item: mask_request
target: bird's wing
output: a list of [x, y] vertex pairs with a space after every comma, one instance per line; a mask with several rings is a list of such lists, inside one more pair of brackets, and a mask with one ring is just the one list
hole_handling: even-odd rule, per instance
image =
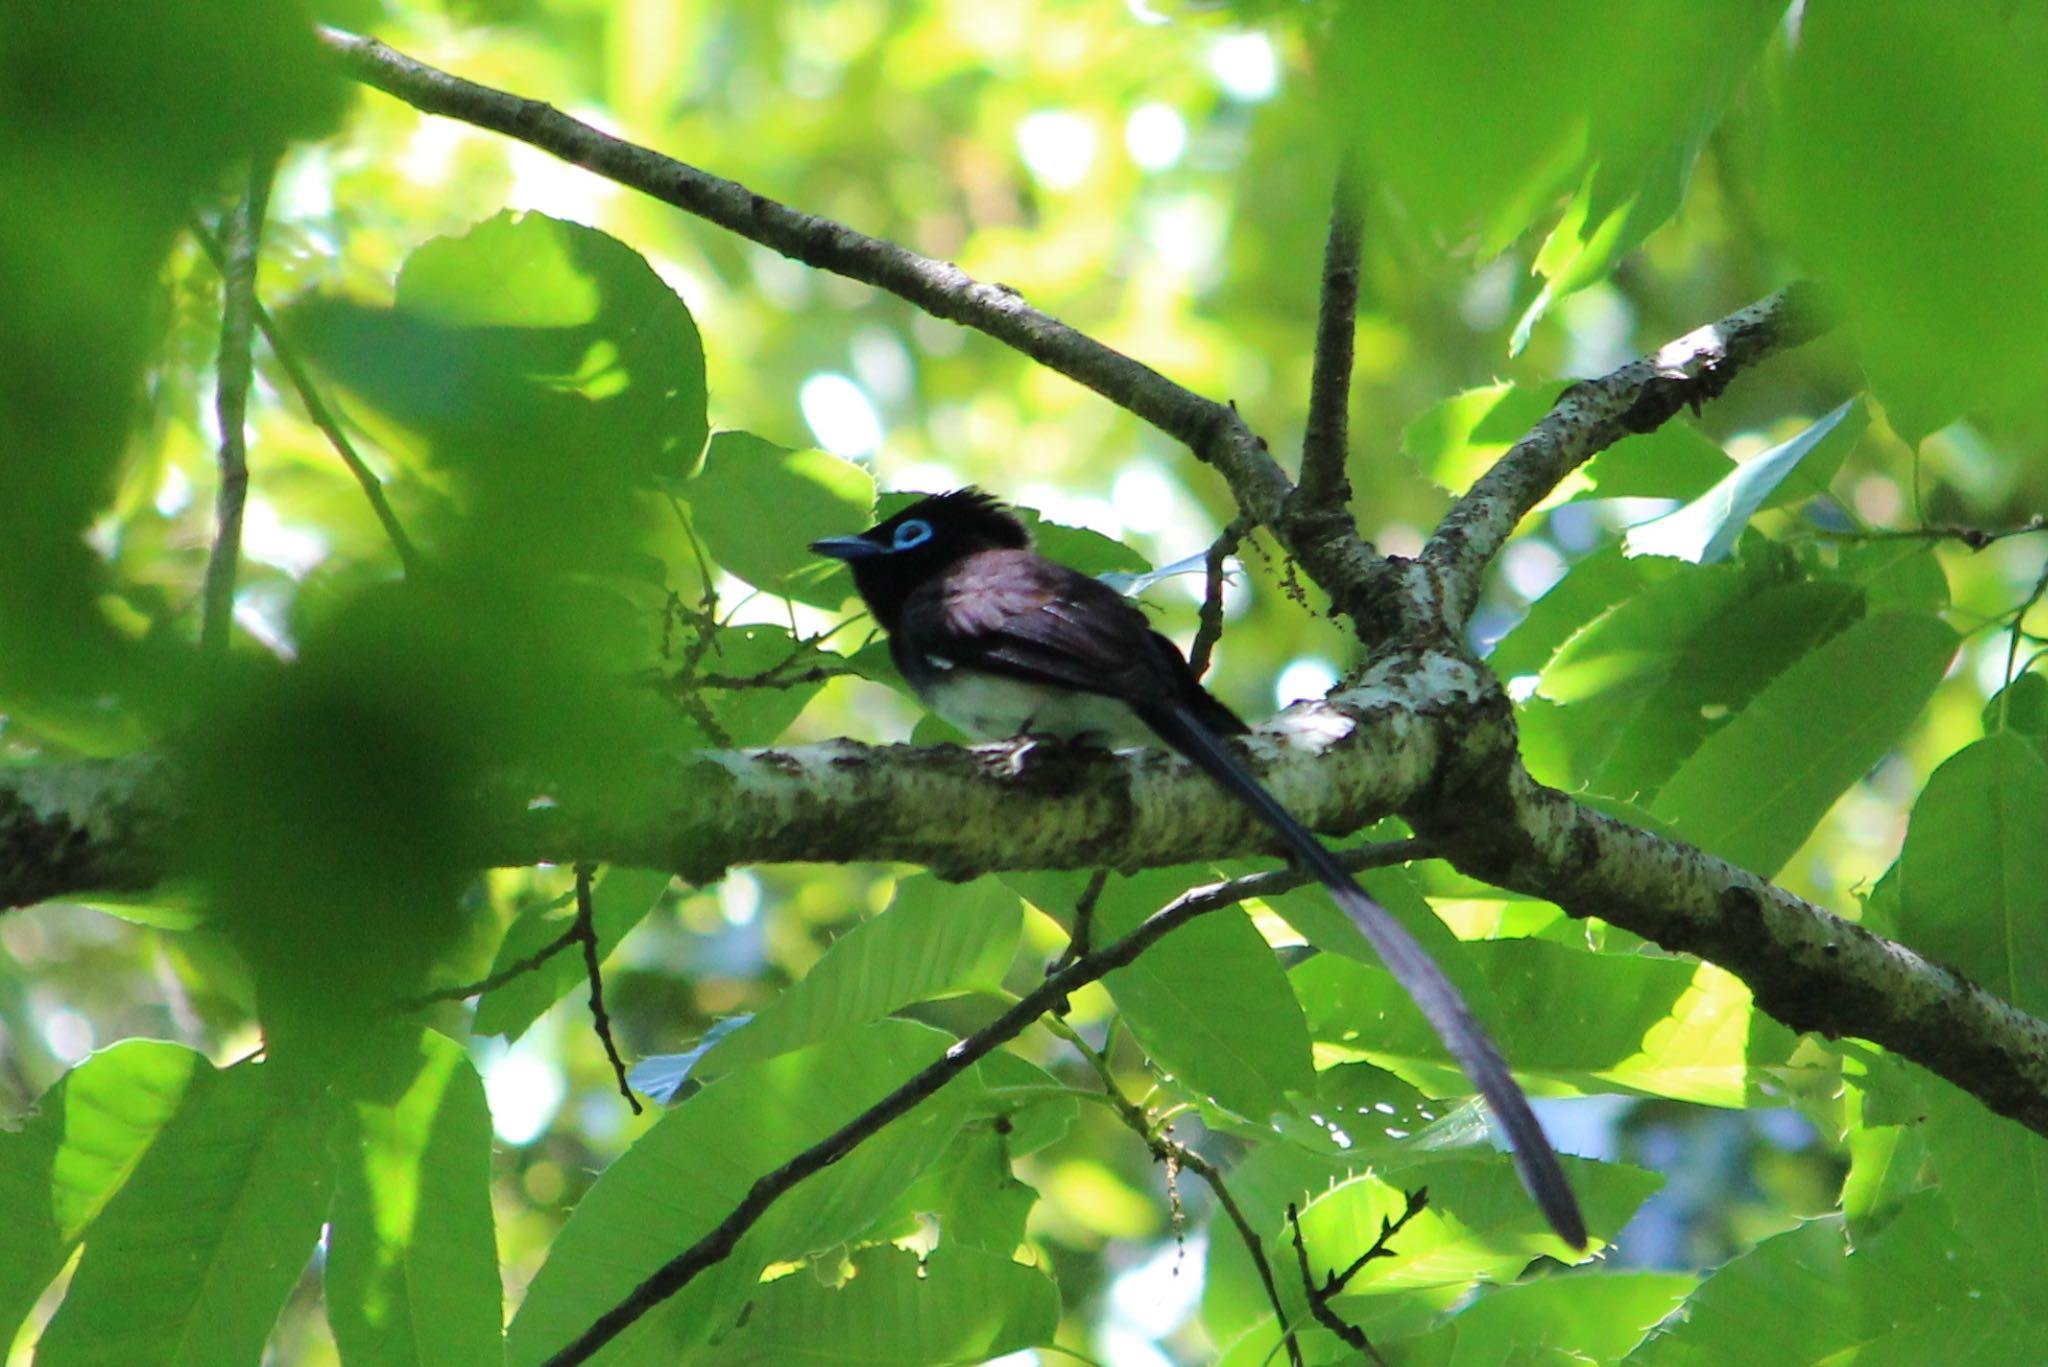
[[914, 620], [934, 614], [939, 631], [914, 631], [920, 646], [941, 638], [952, 662], [1039, 683], [1131, 700], [1183, 697], [1185, 687], [1197, 687], [1176, 650], [1151, 630], [1142, 613], [1114, 590], [1092, 578], [1027, 551], [993, 551], [973, 556], [914, 596], [905, 617]]

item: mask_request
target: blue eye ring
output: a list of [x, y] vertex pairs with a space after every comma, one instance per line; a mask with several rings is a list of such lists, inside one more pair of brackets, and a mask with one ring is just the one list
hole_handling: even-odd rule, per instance
[[895, 551], [908, 551], [922, 545], [931, 539], [933, 532], [932, 524], [922, 519], [911, 519], [902, 523], [896, 528], [890, 548]]

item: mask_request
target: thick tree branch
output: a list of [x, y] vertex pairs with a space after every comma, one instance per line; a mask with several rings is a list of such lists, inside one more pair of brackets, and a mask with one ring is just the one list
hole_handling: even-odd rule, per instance
[[147, 755], [109, 760], [0, 768], [0, 908], [22, 907], [53, 898], [85, 894], [137, 892], [153, 887], [167, 876], [179, 795], [164, 763]]
[[1513, 785], [1518, 826], [1532, 837], [1527, 847], [1501, 862], [1473, 861], [1466, 872], [1556, 901], [1577, 915], [1598, 915], [1663, 946], [1712, 961], [1744, 980], [1761, 1009], [1794, 1030], [1869, 1040], [1916, 1062], [1968, 1091], [1993, 1110], [2048, 1136], [2048, 1027], [1955, 971], [1773, 886], [1768, 880], [1688, 846], [1622, 823], [1519, 775]]
[[[1514, 760], [1511, 707], [1470, 662], [1430, 655], [1381, 661], [1356, 690], [1292, 710], [1246, 743], [1256, 772], [1292, 810], [1321, 830], [1352, 830], [1396, 809], [1460, 871], [1609, 920], [1666, 947], [1718, 962], [1750, 983], [1762, 1007], [1795, 1028], [1868, 1039], [1921, 1064], [2034, 1130], [2048, 1135], [2048, 1027], [1948, 970], [1692, 847], [1615, 822], [1531, 781]], [[663, 807], [598, 816], [564, 807], [526, 811], [529, 789], [501, 793], [480, 862], [510, 865], [589, 860], [668, 868], [705, 882], [733, 863], [891, 858], [926, 864], [958, 878], [1008, 868], [1154, 867], [1265, 849], [1265, 834], [1190, 766], [1156, 751], [1109, 754], [1053, 746], [873, 747], [845, 744], [701, 755], [680, 771]], [[0, 771], [0, 906], [96, 890], [145, 888], [166, 874], [177, 792], [160, 765], [138, 759]]]
[[1603, 377], [1571, 386], [1551, 411], [1456, 502], [1425, 546], [1421, 560], [1435, 578], [1445, 624], [1454, 631], [1461, 627], [1477, 599], [1483, 573], [1524, 516], [1539, 504], [1567, 474], [1599, 451], [1629, 435], [1654, 430], [1682, 409], [1719, 395], [1742, 370], [1771, 355], [1808, 342], [1825, 330], [1826, 322], [1809, 286], [1794, 285], [1699, 329]]

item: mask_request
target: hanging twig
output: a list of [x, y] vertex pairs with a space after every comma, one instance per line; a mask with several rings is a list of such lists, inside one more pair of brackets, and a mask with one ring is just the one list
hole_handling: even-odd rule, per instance
[[575, 939], [581, 943], [589, 989], [589, 1005], [595, 1031], [602, 1043], [608, 1060], [615, 1074], [618, 1088], [636, 1115], [643, 1112], [642, 1105], [630, 1086], [627, 1069], [617, 1049], [603, 1000], [599, 942], [595, 925], [591, 886], [593, 866], [580, 863], [575, 870], [576, 884], [577, 916], [572, 929]]
[[223, 654], [229, 642], [248, 478], [245, 428], [252, 367], [253, 323], [256, 305], [256, 277], [262, 225], [277, 157], [274, 153], [251, 158], [242, 199], [226, 217], [222, 269], [222, 324], [217, 362], [216, 414], [220, 431], [215, 534], [203, 581], [200, 641], [203, 652]]

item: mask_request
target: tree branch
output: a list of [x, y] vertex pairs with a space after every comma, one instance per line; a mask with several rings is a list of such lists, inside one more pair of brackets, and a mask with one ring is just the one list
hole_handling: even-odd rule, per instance
[[1347, 151], [1336, 175], [1323, 267], [1319, 314], [1299, 482], [1291, 501], [1301, 513], [1337, 514], [1346, 517], [1351, 495], [1346, 466], [1348, 457], [1348, 411], [1353, 370], [1363, 224], [1352, 154]]
[[[1762, 1008], [1794, 1028], [1868, 1039], [1924, 1066], [2028, 1127], [2048, 1136], [2048, 1026], [1929, 960], [1690, 846], [1614, 821], [1532, 781], [1513, 760], [1512, 707], [1474, 664], [1442, 651], [1380, 660], [1356, 689], [1294, 708], [1242, 743], [1257, 777], [1308, 824], [1329, 831], [1354, 830], [1394, 810], [1461, 872], [1556, 902], [1574, 915], [1597, 915], [1668, 948], [1718, 962], [1751, 985]], [[1192, 767], [1160, 751], [1106, 753], [1061, 746], [876, 747], [836, 744], [701, 755], [679, 768], [664, 805], [605, 804], [607, 811], [528, 807], [531, 788], [507, 788], [479, 817], [490, 829], [476, 862], [514, 866], [591, 861], [670, 869], [703, 884], [738, 863], [888, 859], [920, 863], [959, 879], [998, 869], [1157, 867], [1266, 849], [1266, 833]], [[165, 874], [177, 791], [160, 764], [134, 759], [0, 770], [0, 907], [96, 889], [146, 887]]]
[[217, 363], [216, 413], [220, 432], [216, 532], [203, 579], [200, 643], [207, 654], [224, 653], [230, 637], [240, 541], [248, 480], [245, 425], [252, 370], [253, 321], [256, 304], [256, 278], [262, 226], [275, 165], [275, 154], [250, 158], [242, 198], [227, 217], [222, 272], [222, 324]]
[[396, 52], [376, 40], [332, 28], [320, 28], [317, 36], [353, 77], [428, 113], [443, 115], [503, 134], [688, 212], [805, 264], [869, 284], [902, 298], [933, 316], [981, 331], [1109, 399], [1183, 443], [1226, 476], [1241, 507], [1265, 523], [1277, 517], [1291, 486], [1268, 451], [1232, 408], [1195, 394], [1152, 369], [1028, 305], [1015, 289], [974, 280], [959, 268], [820, 217], [802, 213], [737, 183], [601, 132], [541, 102], [467, 81]]
[[1810, 286], [1794, 285], [1689, 334], [1598, 379], [1576, 384], [1562, 394], [1550, 414], [1510, 449], [1447, 513], [1421, 553], [1422, 564], [1434, 575], [1446, 627], [1459, 630], [1476, 601], [1484, 572], [1524, 516], [1546, 497], [1566, 475], [1597, 452], [1632, 434], [1652, 431], [1684, 408], [1718, 396], [1741, 371], [1769, 356], [1812, 340], [1828, 327]]

